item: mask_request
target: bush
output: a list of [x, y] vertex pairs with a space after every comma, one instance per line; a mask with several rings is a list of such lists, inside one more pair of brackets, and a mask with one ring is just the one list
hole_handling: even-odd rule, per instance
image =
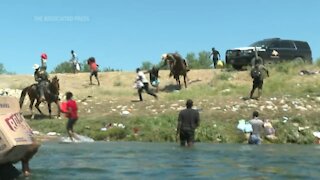
[[126, 138], [126, 136], [130, 133], [124, 128], [120, 128], [114, 127], [112, 128], [111, 128], [107, 130], [107, 134], [106, 134], [108, 138], [109, 136], [110, 140], [120, 140]]
[[73, 73], [73, 65], [69, 62], [65, 61], [67, 62], [64, 62], [56, 66], [52, 72], [53, 73]]

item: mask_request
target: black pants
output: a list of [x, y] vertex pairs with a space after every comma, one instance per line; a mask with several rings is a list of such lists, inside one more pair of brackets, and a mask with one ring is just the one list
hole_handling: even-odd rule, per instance
[[48, 94], [50, 94], [50, 92], [47, 87], [48, 85], [48, 81], [43, 80], [37, 83], [39, 84], [37, 86], [40, 97], [41, 98], [45, 98], [45, 92]]
[[213, 57], [213, 60], [214, 68], [216, 68], [218, 60], [218, 58]]
[[92, 76], [96, 76], [95, 77], [98, 83], [99, 86], [100, 84], [98, 76], [98, 71], [92, 71], [90, 74], [90, 84], [92, 84]]
[[250, 98], [252, 98], [255, 90], [256, 89], [258, 88], [258, 97], [260, 97], [262, 92], [263, 82], [263, 80], [259, 79], [254, 79], [253, 82], [252, 89], [250, 93]]
[[194, 138], [195, 130], [191, 129], [185, 130], [181, 129], [183, 130], [180, 130], [180, 144], [181, 146], [185, 146], [186, 143], [189, 144], [194, 142]]
[[78, 119], [71, 119], [69, 118], [67, 123], [66, 128], [69, 132], [69, 130], [73, 131], [73, 127], [77, 120]]
[[12, 164], [13, 163], [6, 163], [4, 164], [0, 164], [0, 180], [9, 180], [13, 179], [18, 178], [18, 176], [22, 173], [16, 169]]
[[143, 88], [145, 90], [147, 94], [154, 96], [156, 99], [157, 97], [158, 96], [149, 90], [149, 83], [144, 83], [143, 82], [144, 86], [138, 89], [138, 92], [140, 101], [143, 101], [142, 94]]

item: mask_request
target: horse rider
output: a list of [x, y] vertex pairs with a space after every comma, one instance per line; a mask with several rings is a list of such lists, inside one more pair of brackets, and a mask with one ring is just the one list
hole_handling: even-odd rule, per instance
[[[34, 64], [33, 68], [35, 69], [34, 76], [35, 80], [37, 83], [37, 88], [40, 95], [40, 102], [45, 101], [45, 97], [44, 94], [45, 90], [48, 91], [47, 87], [49, 82], [48, 75], [47, 71], [46, 73], [46, 69], [45, 65], [43, 68], [41, 65], [41, 68], [38, 64]], [[50, 93], [49, 91], [48, 93]]]
[[170, 75], [168, 76], [172, 76], [173, 74], [173, 67], [177, 61], [177, 60], [181, 60], [181, 62], [183, 62], [186, 67], [187, 71], [189, 71], [190, 70], [187, 63], [186, 62], [186, 61], [180, 54], [176, 52], [177, 53], [166, 53], [161, 56], [161, 57], [164, 62], [164, 66], [168, 64], [169, 64], [170, 70]]

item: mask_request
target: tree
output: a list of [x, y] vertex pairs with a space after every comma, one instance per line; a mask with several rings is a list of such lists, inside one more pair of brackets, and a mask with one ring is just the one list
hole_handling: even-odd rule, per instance
[[190, 69], [197, 69], [198, 67], [198, 65], [196, 57], [194, 53], [188, 53], [186, 57], [186, 60], [188, 65]]
[[106, 68], [105, 68], [101, 71], [106, 72], [113, 72], [117, 71], [118, 72], [123, 71], [119, 69], [110, 68], [112, 67], [108, 67]]
[[204, 51], [202, 51], [198, 53], [198, 57], [196, 57], [195, 53], [191, 53], [193, 52], [187, 54], [186, 59], [188, 64], [191, 69], [209, 69], [212, 62], [209, 57], [210, 56], [210, 52]]
[[3, 64], [1, 62], [0, 64], [0, 74], [6, 74], [7, 72]]
[[56, 66], [52, 72], [53, 73], [73, 73], [73, 65], [68, 61], [64, 61], [66, 62], [63, 62], [60, 64]]
[[146, 61], [142, 62], [142, 64], [141, 69], [144, 70], [148, 70], [152, 68], [153, 64], [152, 63], [148, 61]]
[[210, 60], [209, 55], [210, 57], [210, 52], [206, 51], [202, 51], [198, 53], [199, 57], [199, 64], [201, 69], [206, 69], [210, 68], [211, 63], [212, 65], [212, 60]]
[[79, 71], [84, 72], [90, 72], [90, 68], [88, 64], [87, 60], [82, 60], [84, 61], [80, 64], [81, 70]]

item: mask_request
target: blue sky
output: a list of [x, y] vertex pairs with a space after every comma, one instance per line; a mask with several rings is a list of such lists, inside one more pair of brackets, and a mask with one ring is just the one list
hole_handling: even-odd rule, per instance
[[40, 54], [45, 51], [48, 55], [48, 70], [50, 71], [59, 64], [71, 58], [70, 52], [71, 48], [77, 53], [81, 61], [93, 56], [101, 67], [108, 67], [130, 71], [141, 65], [143, 61], [149, 61], [153, 63], [158, 63], [162, 53], [179, 51], [183, 56], [190, 52], [198, 53], [203, 50], [209, 51], [213, 47], [219, 50], [223, 58], [227, 49], [242, 46], [246, 46], [258, 40], [275, 37], [287, 39], [305, 40], [311, 45], [314, 60], [320, 57], [320, 41], [319, 36], [320, 30], [319, 13], [320, 1], [316, 0], [216, 0], [54, 0], [50, 1], [36, 0], [19, 1], [15, 0], [1, 0], [0, 20], [1, 24], [0, 33], [1, 44], [0, 53], [0, 63], [4, 64], [7, 71], [19, 74], [33, 74], [32, 65], [40, 62]]

